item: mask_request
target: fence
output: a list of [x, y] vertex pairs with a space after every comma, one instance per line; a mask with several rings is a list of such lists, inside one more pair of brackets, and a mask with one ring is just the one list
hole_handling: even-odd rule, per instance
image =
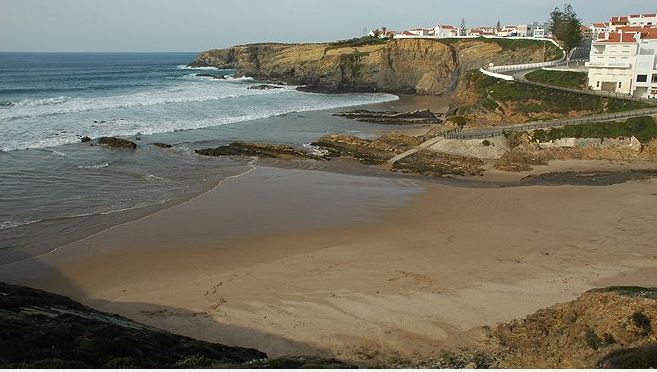
[[517, 81], [528, 84], [552, 89], [556, 89], [569, 92], [580, 94], [584, 94], [607, 98], [613, 98], [617, 99], [634, 101], [639, 102], [651, 104], [656, 104], [657, 102], [653, 99], [642, 98], [634, 97], [630, 95], [618, 93], [599, 90], [595, 90], [579, 89], [562, 87], [528, 80], [523, 77], [519, 77]]
[[657, 114], [657, 108], [651, 108], [621, 113], [598, 115], [574, 119], [567, 119], [539, 122], [508, 126], [495, 127], [484, 130], [477, 131], [461, 132], [446, 134], [444, 138], [457, 139], [480, 139], [493, 137], [506, 133], [504, 132], [524, 131], [547, 128], [559, 127], [567, 125], [577, 125], [600, 122], [607, 122], [619, 119], [626, 119], [653, 115]]
[[537, 68], [556, 66], [563, 64], [565, 61], [565, 57], [561, 58], [561, 59], [553, 61], [535, 63], [525, 64], [512, 65], [498, 66], [489, 66], [486, 70], [493, 72], [499, 72], [518, 71], [532, 69], [539, 69]]

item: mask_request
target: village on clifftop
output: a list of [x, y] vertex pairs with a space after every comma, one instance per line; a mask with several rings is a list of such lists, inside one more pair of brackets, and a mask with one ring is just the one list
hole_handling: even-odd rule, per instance
[[[596, 22], [589, 25], [582, 25], [580, 31], [584, 39], [581, 45], [569, 52], [565, 62], [577, 55], [579, 59], [585, 60], [585, 65], [567, 69], [588, 73], [587, 85], [589, 89], [627, 95], [637, 98], [657, 99], [657, 12], [624, 16], [613, 16], [606, 22]], [[416, 38], [435, 39], [458, 38], [501, 38], [555, 40], [550, 22], [537, 22], [515, 25], [501, 25], [499, 21], [496, 26], [467, 27], [463, 19], [460, 26], [439, 24], [432, 28], [415, 28], [398, 32], [383, 28], [371, 31], [368, 36], [384, 39], [411, 39]]]

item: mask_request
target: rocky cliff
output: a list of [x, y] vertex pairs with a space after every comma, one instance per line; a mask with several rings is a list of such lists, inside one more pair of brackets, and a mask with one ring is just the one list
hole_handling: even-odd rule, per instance
[[550, 43], [545, 46], [540, 42], [524, 40], [482, 39], [457, 39], [432, 40], [420, 39], [401, 39], [381, 42], [364, 39], [344, 42], [317, 44], [255, 44], [202, 52], [191, 65], [196, 67], [207, 66], [236, 70], [235, 74], [239, 76], [250, 76], [260, 80], [285, 82], [289, 84], [306, 86], [306, 90], [322, 92], [380, 92], [434, 95], [449, 93], [454, 90], [462, 74], [466, 71], [479, 68], [491, 63], [499, 65], [535, 62], [559, 58], [559, 50]]

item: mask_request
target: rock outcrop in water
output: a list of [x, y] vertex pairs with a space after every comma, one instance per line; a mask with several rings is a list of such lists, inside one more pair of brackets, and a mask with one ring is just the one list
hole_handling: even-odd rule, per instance
[[[289, 84], [306, 86], [302, 90], [317, 92], [337, 93], [342, 92], [382, 92], [433, 95], [439, 95], [453, 91], [463, 73], [468, 70], [477, 69], [491, 63], [498, 65], [544, 61], [544, 43], [528, 40], [481, 39], [453, 39], [437, 40], [415, 39], [398, 39], [382, 43], [365, 40], [317, 44], [289, 44], [271, 43], [244, 45], [225, 49], [207, 51], [200, 54], [191, 65], [195, 67], [213, 66], [222, 69], [236, 69], [235, 76], [250, 76], [262, 81], [283, 81]], [[560, 57], [557, 47], [547, 43], [547, 58], [556, 59]]]
[[100, 137], [96, 142], [101, 145], [105, 145], [109, 147], [123, 149], [137, 149], [137, 144], [131, 141], [115, 137]]
[[441, 124], [443, 121], [435, 114], [428, 109], [409, 112], [385, 111], [353, 110], [355, 111], [342, 112], [333, 115], [353, 119], [364, 122], [393, 125], [418, 125]]
[[285, 145], [255, 144], [240, 142], [233, 142], [231, 144], [215, 148], [201, 149], [194, 151], [199, 155], [216, 157], [221, 156], [252, 156], [264, 158], [303, 158], [318, 159], [318, 157], [306, 152], [298, 150], [290, 146]]
[[261, 84], [263, 85], [258, 85], [252, 86], [247, 89], [252, 90], [270, 90], [283, 89], [283, 87], [279, 86], [272, 85], [268, 84]]

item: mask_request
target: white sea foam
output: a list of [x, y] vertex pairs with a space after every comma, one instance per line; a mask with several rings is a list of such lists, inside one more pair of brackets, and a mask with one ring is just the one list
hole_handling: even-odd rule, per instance
[[109, 163], [107, 162], [101, 162], [103, 163], [99, 163], [90, 165], [80, 165], [76, 168], [83, 169], [99, 169], [109, 167]]
[[298, 112], [328, 109], [395, 100], [396, 96], [380, 94], [325, 95], [297, 92], [293, 87], [271, 90], [250, 90], [245, 82], [254, 81], [248, 77], [241, 77], [224, 80], [187, 79], [183, 77], [173, 85], [120, 95], [89, 97], [58, 97], [24, 100], [7, 110], [0, 110], [0, 151], [10, 151], [33, 148], [45, 148], [80, 142], [80, 136], [98, 137], [105, 136], [124, 136], [145, 135], [211, 127], [266, 118]]
[[219, 70], [218, 68], [214, 67], [193, 67], [186, 65], [178, 65], [177, 68], [187, 70]]

